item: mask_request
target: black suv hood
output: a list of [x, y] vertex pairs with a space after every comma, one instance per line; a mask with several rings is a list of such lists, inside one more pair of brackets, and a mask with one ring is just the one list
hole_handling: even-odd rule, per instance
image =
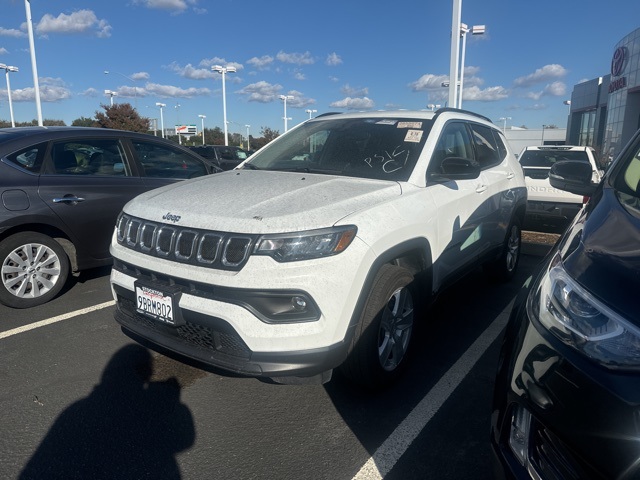
[[624, 206], [617, 191], [605, 184], [591, 200], [583, 212], [579, 214], [572, 226], [563, 238], [564, 245], [561, 246], [565, 268], [571, 276], [601, 301], [636, 325], [640, 326], [640, 229], [640, 211]]

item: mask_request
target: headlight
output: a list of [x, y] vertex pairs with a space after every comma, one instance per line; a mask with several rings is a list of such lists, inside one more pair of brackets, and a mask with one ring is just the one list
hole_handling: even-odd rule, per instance
[[356, 226], [345, 226], [332, 228], [287, 234], [265, 235], [260, 237], [255, 247], [254, 254], [270, 256], [279, 262], [285, 262], [305, 260], [329, 256], [339, 254], [347, 248], [355, 237], [357, 230]]
[[536, 293], [530, 300], [528, 307], [529, 313], [566, 344], [575, 348], [589, 357], [610, 368], [640, 368], [640, 329], [628, 322], [597, 299], [571, 278], [564, 268], [558, 255], [552, 262], [549, 269], [540, 282]]

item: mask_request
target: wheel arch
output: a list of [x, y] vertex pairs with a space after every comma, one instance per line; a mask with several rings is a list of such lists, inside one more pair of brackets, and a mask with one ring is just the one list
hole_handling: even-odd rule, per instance
[[432, 251], [427, 238], [414, 238], [403, 242], [387, 250], [378, 256], [371, 266], [364, 282], [350, 320], [345, 341], [347, 345], [351, 344], [355, 330], [361, 318], [370, 291], [378, 273], [382, 266], [386, 264], [396, 265], [404, 268], [412, 273], [421, 292], [428, 292], [427, 299], [433, 295]]
[[0, 233], [0, 242], [15, 234], [23, 232], [36, 232], [50, 237], [59, 243], [64, 250], [70, 263], [71, 272], [78, 272], [78, 264], [76, 248], [74, 244], [66, 233], [62, 230], [52, 225], [39, 223], [27, 223], [10, 227]]

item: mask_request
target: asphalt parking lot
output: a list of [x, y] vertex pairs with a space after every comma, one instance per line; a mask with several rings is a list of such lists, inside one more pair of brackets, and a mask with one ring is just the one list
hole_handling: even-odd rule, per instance
[[46, 305], [28, 310], [2, 309], [0, 416], [4, 434], [0, 438], [0, 478], [354, 478], [417, 479], [492, 478], [488, 437], [492, 388], [501, 334], [517, 291], [555, 239], [548, 236], [546, 242], [528, 240], [524, 245], [518, 276], [507, 285], [494, 285], [486, 282], [481, 272], [474, 273], [446, 293], [429, 312], [416, 336], [413, 364], [396, 386], [376, 395], [354, 389], [339, 374], [327, 385], [285, 386], [200, 370], [141, 348], [122, 333], [113, 318], [107, 268], [85, 273], [61, 296]]

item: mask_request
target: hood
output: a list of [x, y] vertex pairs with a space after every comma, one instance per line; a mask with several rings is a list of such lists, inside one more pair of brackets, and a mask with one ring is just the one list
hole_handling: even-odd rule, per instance
[[640, 212], [622, 203], [618, 193], [612, 187], [604, 187], [592, 200], [585, 210], [584, 215], [573, 226], [564, 238], [580, 238], [573, 242], [574, 247], [568, 246], [568, 253], [564, 261], [565, 268], [576, 280], [604, 303], [630, 321], [640, 326], [640, 312], [637, 307], [640, 284]]
[[180, 182], [140, 195], [125, 206], [125, 213], [153, 221], [172, 223], [182, 226], [237, 233], [278, 233], [328, 227], [354, 212], [368, 208], [401, 195], [401, 187], [397, 182], [301, 173], [265, 171], [234, 170], [189, 181]]

